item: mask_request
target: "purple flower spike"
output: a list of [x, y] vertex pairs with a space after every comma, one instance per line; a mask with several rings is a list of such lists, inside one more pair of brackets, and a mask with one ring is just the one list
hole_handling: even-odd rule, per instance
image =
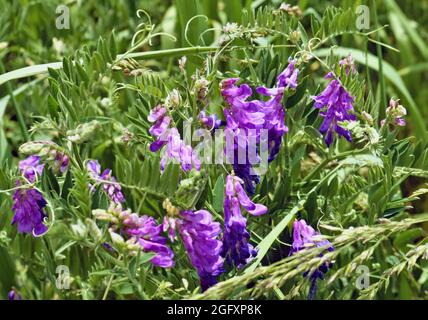
[[123, 214], [127, 215], [123, 221], [125, 227], [123, 231], [128, 235], [136, 238], [137, 241], [144, 251], [156, 253], [156, 254], [151, 260], [151, 264], [165, 268], [169, 268], [174, 266], [173, 256], [174, 257], [173, 251], [166, 245], [167, 239], [160, 234], [163, 232], [163, 225], [158, 225], [153, 217], [144, 216], [140, 217], [137, 214], [124, 211]]
[[[174, 254], [170, 248], [166, 245], [167, 239], [161, 235], [163, 231], [163, 225], [157, 223], [153, 217], [143, 216], [131, 212], [131, 210], [122, 210], [122, 207], [119, 203], [118, 205], [112, 204], [109, 209], [109, 213], [114, 215], [111, 217], [115, 222], [110, 229], [114, 233], [119, 230], [121, 236], [127, 236], [127, 243], [131, 245], [133, 252], [137, 248], [141, 247], [144, 252], [151, 252], [156, 254], [150, 261], [153, 265], [165, 268], [170, 268], [174, 266]], [[111, 246], [107, 246], [107, 250], [111, 250]]]
[[196, 168], [196, 170], [200, 170], [200, 166], [201, 164], [196, 154], [190, 145], [185, 145], [184, 141], [182, 140], [178, 131], [176, 128], [168, 128], [171, 122], [171, 118], [166, 115], [166, 108], [159, 105], [153, 109], [148, 117], [149, 122], [155, 122], [153, 126], [149, 130], [150, 133], [158, 139], [150, 144], [150, 151], [155, 152], [159, 150], [166, 145], [166, 149], [161, 161], [161, 170], [164, 169], [169, 159], [171, 159], [180, 163], [183, 171], [187, 172], [192, 170], [192, 168]]
[[19, 171], [20, 169], [22, 175], [30, 182], [34, 182], [37, 174], [40, 177], [43, 171], [44, 165], [44, 164], [40, 162], [40, 157], [36, 156], [30, 156], [25, 159], [20, 161], [19, 164]]
[[[112, 175], [112, 171], [109, 169], [104, 170], [100, 175], [101, 167], [98, 160], [90, 160], [87, 164], [87, 168], [92, 177], [96, 182], [100, 182], [103, 190], [111, 200], [115, 203], [122, 203], [126, 201], [121, 190], [121, 186], [117, 182], [116, 178]], [[110, 181], [113, 183], [103, 182], [100, 181]], [[90, 188], [93, 189], [93, 187]]]
[[[315, 247], [325, 247], [327, 251], [333, 251], [334, 249], [330, 242], [327, 240], [316, 239], [320, 234], [314, 230], [311, 226], [307, 225], [306, 220], [300, 219], [302, 220], [295, 220], [293, 226], [293, 241], [290, 256], [300, 251]], [[317, 279], [324, 279], [324, 275], [331, 267], [331, 263], [326, 262], [322, 265], [316, 270], [310, 274], [311, 284], [309, 295], [308, 299], [311, 300], [315, 298], [317, 287]], [[304, 274], [305, 278], [309, 273], [309, 271]]]
[[35, 236], [41, 236], [47, 231], [47, 227], [44, 225], [43, 221], [46, 215], [43, 209], [47, 204], [41, 193], [35, 189], [19, 189], [14, 192], [13, 199], [14, 202], [12, 208], [15, 214], [12, 221], [12, 224], [18, 223], [18, 233], [27, 233], [32, 234]]
[[153, 142], [150, 146], [150, 151], [155, 152], [162, 148], [166, 144], [167, 140], [167, 133], [168, 127], [171, 121], [170, 117], [166, 115], [167, 111], [166, 108], [161, 105], [157, 105], [151, 112], [148, 117], [148, 120], [154, 124], [149, 130], [150, 133], [158, 139]]
[[248, 264], [257, 254], [257, 252], [251, 244], [249, 243], [250, 235], [246, 228], [247, 220], [242, 214], [241, 210], [241, 206], [247, 210], [250, 214], [257, 215], [261, 215], [267, 212], [267, 208], [260, 204], [256, 204], [250, 200], [241, 185], [243, 182], [239, 177], [228, 175], [226, 179], [224, 206], [224, 227], [222, 256], [225, 258], [229, 265], [234, 265], [238, 268], [241, 268]]
[[287, 67], [278, 77], [279, 87], [285, 87], [289, 86], [291, 88], [295, 89], [297, 86], [297, 78], [299, 71], [295, 66], [295, 61], [291, 59], [289, 59], [289, 63]]
[[177, 220], [179, 232], [183, 240], [183, 243], [192, 264], [196, 270], [200, 279], [202, 290], [204, 291], [213, 285], [217, 283], [216, 277], [224, 271], [223, 266], [224, 261], [220, 254], [222, 249], [222, 242], [217, 239], [221, 232], [220, 223], [212, 221], [212, 216], [208, 211], [204, 210], [194, 211], [187, 210], [180, 213], [182, 219]]
[[272, 161], [276, 156], [279, 151], [283, 136], [288, 130], [285, 124], [285, 113], [282, 101], [285, 90], [290, 89], [295, 89], [297, 86], [297, 78], [299, 71], [295, 66], [295, 61], [289, 60], [288, 66], [277, 78], [277, 86], [273, 88], [260, 87], [256, 88], [256, 92], [261, 95], [268, 97], [268, 100], [247, 100], [253, 93], [252, 89], [245, 83], [237, 87], [238, 78], [226, 79], [221, 82], [221, 93], [229, 107], [224, 109], [224, 115], [226, 119], [226, 129], [230, 131], [234, 138], [234, 151], [235, 155], [233, 165], [235, 173], [245, 181], [245, 188], [248, 192], [253, 193], [256, 185], [259, 181], [259, 177], [252, 173], [251, 167], [249, 159], [244, 163], [238, 163], [237, 154], [248, 154], [247, 150], [249, 146], [255, 143], [260, 145], [262, 141], [262, 132], [267, 132], [268, 160]]
[[[318, 109], [323, 109], [320, 113], [324, 120], [320, 128], [320, 132], [325, 135], [325, 142], [328, 147], [334, 142], [334, 133], [335, 133], [351, 142], [352, 138], [351, 132], [339, 125], [338, 122], [345, 121], [356, 121], [356, 117], [353, 113], [352, 115], [354, 98], [350, 96], [350, 95], [337, 79], [333, 79], [321, 94], [317, 96], [312, 96], [312, 98], [315, 102], [314, 107]], [[325, 78], [330, 78], [334, 76], [330, 72]]]

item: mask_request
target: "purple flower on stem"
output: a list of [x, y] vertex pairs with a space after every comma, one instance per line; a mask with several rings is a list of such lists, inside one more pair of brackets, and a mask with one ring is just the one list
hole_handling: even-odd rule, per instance
[[157, 151], [165, 145], [167, 141], [167, 132], [171, 119], [166, 113], [167, 111], [165, 107], [158, 105], [153, 109], [148, 117], [149, 122], [154, 122], [154, 124], [149, 130], [150, 134], [151, 134], [158, 139], [150, 145], [150, 149], [153, 153]]
[[[121, 186], [117, 182], [116, 178], [112, 174], [111, 169], [105, 169], [101, 174], [101, 166], [97, 160], [90, 160], [87, 164], [87, 168], [92, 177], [96, 182], [100, 182], [103, 190], [112, 201], [116, 203], [122, 203], [126, 201], [121, 190]], [[113, 183], [110, 183], [104, 181], [109, 181]], [[90, 188], [93, 189], [93, 187]]]
[[[297, 78], [299, 71], [295, 66], [295, 62], [291, 59], [288, 66], [277, 78], [277, 86], [273, 88], [260, 87], [256, 88], [256, 93], [270, 98], [266, 101], [262, 100], [247, 100], [253, 93], [252, 89], [246, 84], [236, 85], [240, 79], [236, 78], [226, 79], [221, 82], [221, 91], [222, 95], [230, 108], [225, 108], [224, 113], [226, 120], [226, 128], [234, 135], [234, 147], [235, 157], [233, 162], [235, 171], [245, 182], [245, 189], [253, 194], [255, 185], [258, 181], [258, 177], [251, 177], [251, 165], [248, 165], [249, 161], [246, 164], [238, 163], [236, 154], [247, 154], [248, 146], [255, 142], [257, 144], [261, 144], [261, 134], [262, 130], [267, 130], [269, 161], [273, 160], [279, 151], [283, 136], [288, 130], [285, 124], [285, 112], [282, 103], [282, 101], [285, 90], [289, 88], [294, 89], [297, 87]], [[244, 139], [244, 143], [238, 141]]]
[[[290, 256], [300, 251], [315, 247], [325, 247], [327, 251], [333, 251], [334, 249], [330, 242], [327, 240], [316, 239], [321, 235], [310, 226], [306, 222], [304, 219], [299, 220], [295, 219], [293, 226], [293, 241]], [[317, 269], [310, 274], [311, 285], [308, 299], [311, 300], [315, 297], [317, 288], [317, 279], [324, 279], [324, 274], [328, 271], [332, 264], [326, 262]], [[309, 273], [309, 271], [304, 274], [305, 278]]]
[[239, 268], [243, 267], [251, 261], [256, 256], [257, 252], [251, 244], [249, 243], [250, 235], [246, 228], [247, 219], [242, 214], [241, 207], [245, 208], [247, 212], [256, 216], [264, 214], [267, 212], [267, 208], [263, 205], [252, 202], [245, 192], [242, 186], [242, 180], [235, 176], [228, 175], [226, 181], [224, 205], [224, 223], [223, 244], [222, 256], [225, 258], [229, 265], [234, 265]]
[[12, 221], [12, 224], [18, 223], [18, 233], [27, 233], [32, 234], [37, 237], [43, 235], [47, 231], [47, 227], [44, 225], [43, 221], [46, 216], [45, 212], [43, 210], [47, 203], [40, 192], [38, 190], [30, 188], [23, 188], [15, 191], [13, 198], [13, 204], [12, 209], [15, 214]]
[[58, 151], [52, 164], [52, 167], [55, 173], [56, 172], [64, 173], [67, 169], [69, 165], [69, 157], [63, 153], [59, 152]]
[[32, 155], [34, 156], [30, 156], [25, 159], [20, 161], [19, 164], [19, 171], [20, 169], [22, 175], [30, 182], [35, 182], [37, 174], [40, 177], [43, 171], [44, 165], [44, 164], [40, 162], [40, 156], [36, 156]]
[[406, 125], [406, 121], [403, 117], [407, 115], [407, 111], [406, 108], [402, 106], [399, 102], [400, 101], [399, 99], [395, 100], [396, 99], [391, 98], [389, 104], [389, 105], [386, 110], [386, 112], [387, 118], [381, 121], [381, 126], [384, 126], [386, 122], [387, 123], [397, 126], [404, 126]]
[[217, 239], [221, 232], [220, 223], [212, 221], [212, 216], [208, 211], [204, 210], [194, 211], [187, 210], [180, 213], [181, 219], [177, 219], [178, 229], [191, 262], [197, 272], [200, 279], [202, 290], [204, 291], [213, 285], [217, 283], [216, 276], [224, 272], [223, 265], [224, 261], [220, 254], [222, 249], [222, 242]]
[[153, 109], [148, 117], [149, 122], [155, 122], [153, 126], [149, 130], [150, 133], [158, 139], [150, 145], [150, 151], [156, 152], [166, 145], [166, 149], [161, 160], [161, 169], [163, 171], [169, 159], [181, 163], [182, 170], [186, 172], [191, 171], [193, 167], [200, 171], [201, 163], [196, 153], [191, 146], [185, 144], [176, 128], [168, 128], [171, 121], [170, 117], [166, 115], [166, 108], [159, 105]]
[[218, 118], [216, 114], [208, 115], [206, 114], [205, 110], [202, 110], [199, 114], [199, 119], [201, 122], [207, 129], [212, 130], [218, 129], [222, 124], [223, 126], [223, 121], [219, 119]]
[[166, 245], [167, 239], [160, 234], [163, 232], [163, 226], [158, 224], [153, 217], [143, 216], [139, 216], [136, 214], [125, 211], [122, 213], [123, 217], [123, 232], [126, 234], [135, 238], [144, 251], [156, 253], [156, 255], [150, 261], [155, 265], [165, 268], [169, 268], [174, 266], [173, 256], [174, 257], [173, 251]]
[[[338, 79], [333, 79], [322, 93], [317, 96], [312, 96], [312, 98], [315, 102], [314, 107], [318, 109], [323, 109], [320, 113], [324, 120], [320, 128], [320, 132], [325, 135], [325, 143], [329, 146], [334, 142], [334, 132], [351, 142], [352, 138], [351, 132], [340, 126], [338, 122], [345, 121], [356, 121], [356, 117], [353, 113], [352, 115], [354, 98], [350, 96], [350, 95], [342, 85]], [[325, 78], [333, 78], [333, 73], [328, 73]]]
[[[167, 239], [161, 235], [163, 231], [163, 224], [158, 224], [153, 217], [141, 216], [128, 210], [123, 210], [121, 204], [116, 204], [112, 202], [108, 210], [104, 210], [98, 209], [93, 211], [94, 216], [99, 220], [109, 221], [111, 224], [109, 231], [113, 242], [124, 248], [134, 255], [140, 248], [145, 252], [151, 252], [156, 255], [150, 260], [152, 264], [165, 268], [169, 268], [174, 266], [174, 256], [173, 252], [167, 245]], [[105, 248], [112, 252], [112, 246], [104, 244]], [[124, 238], [122, 237], [126, 237], [126, 243]]]
[[295, 67], [295, 61], [291, 59], [289, 59], [289, 64], [285, 70], [278, 76], [278, 83], [279, 81], [278, 87], [289, 87], [294, 89], [297, 88], [297, 78], [299, 71], [300, 70]]

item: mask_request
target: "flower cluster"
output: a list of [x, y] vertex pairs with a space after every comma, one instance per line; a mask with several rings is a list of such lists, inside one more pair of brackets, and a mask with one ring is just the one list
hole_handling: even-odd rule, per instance
[[31, 166], [36, 166], [35, 163], [38, 162], [37, 166], [41, 173], [44, 166], [44, 163], [48, 163], [51, 170], [55, 173], [64, 173], [67, 169], [69, 165], [69, 158], [64, 152], [60, 151], [58, 145], [50, 141], [32, 141], [22, 144], [19, 149], [19, 152], [25, 155], [29, 155], [29, 157], [20, 164], [20, 169], [27, 166], [31, 172]]
[[217, 283], [216, 277], [223, 272], [223, 259], [220, 254], [222, 249], [222, 242], [217, 239], [221, 231], [220, 224], [213, 221], [210, 213], [205, 210], [192, 211], [188, 210], [180, 212], [180, 219], [177, 219], [178, 229], [191, 262], [197, 271], [201, 283], [202, 291]]
[[[99, 220], [107, 221], [111, 223], [109, 231], [113, 241], [116, 245], [121, 246], [131, 252], [135, 252], [140, 248], [145, 252], [151, 252], [156, 254], [151, 260], [151, 264], [165, 268], [173, 267], [174, 263], [173, 259], [174, 255], [171, 249], [166, 245], [167, 239], [161, 235], [163, 230], [163, 226], [156, 223], [153, 217], [141, 216], [128, 210], [123, 210], [121, 205], [112, 203], [107, 211], [98, 209], [93, 211], [94, 216]], [[122, 238], [126, 236], [126, 241]]]
[[[121, 186], [117, 182], [116, 178], [112, 174], [111, 169], [105, 169], [101, 174], [101, 166], [97, 160], [91, 160], [87, 162], [87, 168], [92, 178], [97, 182], [101, 184], [103, 190], [111, 200], [115, 203], [122, 203], [126, 201], [121, 190]], [[93, 189], [93, 187], [90, 188]]]
[[296, 89], [297, 85], [297, 78], [299, 70], [295, 66], [295, 62], [290, 60], [289, 64], [285, 70], [277, 77], [277, 87], [273, 88], [258, 87], [255, 92], [270, 98], [266, 101], [262, 100], [247, 100], [253, 93], [252, 89], [246, 84], [236, 85], [240, 78], [232, 78], [223, 80], [221, 84], [221, 93], [230, 108], [224, 108], [224, 113], [226, 121], [226, 129], [234, 138], [234, 147], [235, 155], [233, 160], [235, 172], [244, 180], [246, 190], [253, 194], [256, 185], [259, 181], [257, 176], [251, 172], [251, 167], [247, 158], [245, 165], [238, 163], [237, 155], [241, 152], [248, 154], [247, 149], [252, 140], [260, 144], [262, 130], [266, 130], [268, 135], [268, 142], [269, 161], [273, 160], [279, 151], [283, 134], [289, 130], [285, 124], [285, 114], [282, 102], [284, 91], [288, 88]]
[[197, 155], [190, 145], [185, 144], [176, 128], [168, 128], [171, 122], [171, 118], [167, 114], [166, 108], [160, 105], [158, 105], [153, 109], [147, 119], [154, 124], [149, 130], [150, 133], [158, 139], [150, 144], [150, 150], [154, 153], [166, 145], [166, 149], [161, 160], [161, 169], [163, 170], [169, 160], [173, 160], [178, 161], [185, 172], [191, 171], [193, 167], [200, 171], [201, 164]]
[[[334, 249], [330, 242], [324, 239], [319, 239], [319, 233], [314, 230], [311, 226], [307, 224], [305, 220], [301, 219], [302, 220], [295, 220], [293, 226], [293, 241], [291, 250], [289, 255], [292, 255], [299, 251], [308, 249], [312, 247], [325, 247], [327, 251], [333, 251]], [[317, 279], [324, 279], [324, 274], [328, 271], [331, 266], [331, 263], [325, 263], [310, 274], [307, 271], [304, 275], [305, 277], [310, 275], [311, 285], [308, 299], [312, 300], [316, 294], [317, 284]]]
[[47, 231], [47, 227], [43, 222], [46, 216], [44, 209], [47, 203], [42, 194], [37, 190], [33, 188], [23, 188], [15, 191], [13, 198], [13, 204], [12, 209], [15, 214], [12, 220], [12, 224], [18, 223], [18, 232], [32, 234], [35, 236], [39, 236], [43, 234]]
[[[23, 185], [21, 180], [17, 180], [16, 184], [18, 188], [13, 195], [13, 202], [12, 211], [15, 213], [12, 220], [12, 224], [17, 224], [18, 233], [28, 233], [37, 236], [43, 235], [47, 230], [47, 226], [43, 223], [46, 216], [44, 209], [47, 203], [40, 191], [33, 187], [27, 187]], [[42, 175], [45, 165], [41, 160], [41, 156], [32, 155], [20, 161], [18, 167], [24, 179], [30, 183], [35, 183], [38, 176]], [[69, 161], [68, 157], [64, 154], [51, 148], [52, 144], [49, 144], [49, 152], [46, 154], [40, 153], [48, 163], [51, 169], [63, 172], [67, 169]], [[28, 143], [26, 147], [31, 147]]]
[[404, 126], [406, 125], [406, 121], [403, 117], [407, 115], [407, 110], [399, 103], [399, 99], [395, 100], [396, 99], [391, 98], [389, 104], [389, 105], [386, 110], [386, 112], [387, 118], [381, 121], [381, 126], [383, 126], [387, 123], [398, 126]]
[[[312, 96], [312, 98], [315, 102], [314, 107], [318, 109], [323, 109], [320, 113], [324, 120], [320, 128], [320, 132], [325, 135], [325, 143], [329, 146], [334, 142], [334, 133], [336, 133], [340, 136], [342, 136], [349, 141], [352, 141], [352, 136], [349, 130], [342, 127], [338, 122], [345, 121], [356, 121], [356, 117], [353, 113], [352, 115], [354, 98], [347, 92], [338, 79], [333, 79], [322, 93], [317, 96]], [[334, 76], [331, 72], [326, 75], [326, 79], [334, 78]]]
[[264, 214], [267, 212], [267, 208], [263, 205], [252, 202], [245, 192], [242, 186], [243, 182], [238, 176], [227, 175], [224, 204], [224, 222], [223, 245], [222, 255], [230, 265], [234, 265], [239, 268], [241, 268], [247, 264], [255, 257], [257, 253], [253, 246], [249, 243], [250, 235], [246, 228], [247, 220], [242, 214], [241, 207], [251, 214], [256, 216]]

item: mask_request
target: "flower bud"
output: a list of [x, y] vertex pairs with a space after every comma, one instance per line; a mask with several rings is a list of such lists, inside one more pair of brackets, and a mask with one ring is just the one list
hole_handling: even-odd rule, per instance
[[88, 226], [89, 233], [93, 239], [97, 242], [100, 242], [102, 239], [102, 233], [101, 231], [96, 224], [92, 219], [87, 218], [85, 221], [87, 226]]
[[184, 71], [186, 62], [187, 62], [187, 58], [188, 57], [185, 56], [181, 57], [178, 61], [180, 70], [183, 71]]
[[362, 113], [362, 117], [371, 127], [374, 123], [374, 121], [371, 115], [368, 113], [364, 111]]
[[77, 238], [82, 239], [86, 238], [87, 232], [88, 231], [86, 227], [83, 223], [83, 222], [79, 220], [76, 224], [72, 224], [71, 227], [72, 232]]
[[113, 243], [114, 244], [120, 248], [123, 248], [125, 245], [125, 241], [123, 237], [117, 233], [114, 232], [113, 229], [110, 228], [109, 231], [109, 233]]
[[175, 108], [179, 106], [181, 98], [180, 95], [179, 91], [177, 89], [173, 89], [168, 95], [165, 100], [165, 105], [170, 108]]
[[296, 43], [300, 40], [301, 36], [301, 35], [300, 31], [296, 30], [295, 30], [291, 32], [289, 38], [292, 43]]
[[208, 91], [209, 81], [202, 77], [202, 78], [196, 80], [194, 86], [194, 93], [199, 100], [203, 100], [206, 98]]
[[93, 121], [81, 124], [78, 125], [76, 129], [72, 130], [68, 130], [66, 134], [69, 141], [76, 143], [82, 143], [88, 140], [92, 137], [95, 132], [100, 126], [99, 122], [97, 120], [93, 120]]
[[49, 153], [57, 147], [57, 145], [50, 141], [31, 141], [23, 144], [19, 147], [19, 153], [26, 155], [36, 155], [42, 158], [52, 155]]
[[163, 202], [162, 207], [167, 211], [167, 215], [171, 217], [174, 217], [179, 215], [180, 209], [176, 207], [172, 204], [168, 198], [166, 198]]

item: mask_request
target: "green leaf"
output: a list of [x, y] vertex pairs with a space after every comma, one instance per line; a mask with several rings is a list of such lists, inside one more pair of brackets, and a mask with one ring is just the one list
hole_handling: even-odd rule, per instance
[[213, 207], [217, 212], [221, 212], [223, 210], [224, 194], [225, 181], [222, 175], [220, 175], [217, 179], [217, 180], [214, 187], [213, 194], [213, 204], [212, 202]]
[[295, 216], [302, 208], [304, 204], [304, 201], [300, 201], [296, 206], [291, 209], [291, 211], [287, 214], [285, 216], [274, 228], [259, 244], [257, 248], [258, 248], [258, 252], [257, 257], [253, 263], [248, 267], [246, 268], [245, 273], [250, 273], [254, 271], [260, 263], [275, 241], [289, 224], [294, 220]]

